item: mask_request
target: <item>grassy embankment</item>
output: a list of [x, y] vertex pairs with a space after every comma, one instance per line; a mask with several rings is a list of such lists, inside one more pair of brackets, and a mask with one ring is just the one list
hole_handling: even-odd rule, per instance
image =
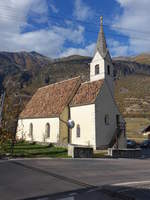
[[[42, 145], [34, 143], [33, 144], [26, 142], [20, 142], [16, 144], [15, 144], [14, 148], [13, 157], [33, 158], [40, 158], [44, 157], [57, 158], [69, 158], [67, 153], [67, 149], [62, 147], [58, 147], [46, 145]], [[0, 156], [3, 155], [10, 155], [11, 157], [11, 146], [12, 145], [8, 144], [4, 146], [3, 145], [3, 149], [0, 148]], [[106, 157], [107, 153], [107, 151], [105, 150], [103, 151], [95, 152], [94, 154], [94, 158], [102, 158]]]
[[[13, 155], [15, 157], [26, 157], [30, 158], [35, 157], [48, 157], [63, 158], [68, 157], [67, 154], [67, 149], [62, 147], [57, 147], [46, 145], [32, 144], [25, 142], [21, 142], [16, 144], [15, 143]], [[0, 148], [0, 154], [10, 154], [11, 152], [11, 146], [12, 145], [8, 144], [4, 146], [3, 145], [3, 149]]]

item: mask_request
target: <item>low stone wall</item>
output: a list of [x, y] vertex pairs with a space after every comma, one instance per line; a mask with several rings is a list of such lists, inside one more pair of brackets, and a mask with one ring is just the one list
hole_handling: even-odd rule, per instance
[[142, 154], [143, 158], [150, 158], [150, 149], [142, 149]]
[[114, 158], [141, 158], [142, 156], [142, 150], [140, 149], [114, 149], [110, 148], [109, 150], [108, 148], [108, 155]]
[[92, 147], [80, 146], [72, 145], [68, 145], [68, 156], [71, 156], [73, 158], [92, 158], [93, 156], [93, 149]]

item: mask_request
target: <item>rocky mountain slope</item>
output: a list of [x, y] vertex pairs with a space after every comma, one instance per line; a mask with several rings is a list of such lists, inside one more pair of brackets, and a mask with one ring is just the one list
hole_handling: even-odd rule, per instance
[[131, 61], [133, 61], [143, 64], [150, 64], [150, 53], [145, 53], [141, 54], [131, 58]]
[[[5, 87], [6, 93], [5, 105], [4, 112], [5, 126], [11, 130], [14, 126], [14, 122], [16, 123], [17, 116], [18, 114], [29, 100], [33, 94], [39, 87], [59, 81], [80, 75], [83, 81], [89, 80], [89, 70], [90, 72], [89, 64], [91, 61], [90, 57], [77, 56], [77, 55], [72, 56], [53, 60], [35, 52], [29, 52], [31, 53], [24, 52], [12, 53], [4, 52], [0, 52], [0, 88], [1, 92]], [[150, 100], [149, 102], [150, 90], [149, 92], [150, 84], [149, 78], [150, 72], [150, 65], [146, 64], [141, 64], [135, 61], [137, 60], [119, 59], [120, 58], [113, 60], [113, 62], [115, 69], [117, 81], [116, 82], [116, 98], [122, 112], [129, 115], [133, 114], [136, 115], [148, 115], [150, 112]]]

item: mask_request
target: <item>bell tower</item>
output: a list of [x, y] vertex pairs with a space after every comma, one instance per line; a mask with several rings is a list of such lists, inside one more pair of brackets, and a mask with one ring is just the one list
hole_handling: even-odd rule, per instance
[[90, 65], [90, 81], [105, 80], [110, 90], [112, 95], [114, 96], [114, 69], [110, 55], [108, 50], [104, 33], [103, 26], [103, 18], [101, 15], [100, 20], [100, 31], [98, 37], [95, 52], [92, 61]]

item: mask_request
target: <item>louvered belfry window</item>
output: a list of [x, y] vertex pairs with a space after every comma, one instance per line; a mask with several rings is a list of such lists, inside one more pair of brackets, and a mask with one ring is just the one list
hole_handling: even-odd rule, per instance
[[107, 74], [110, 75], [110, 66], [108, 64], [107, 69]]

